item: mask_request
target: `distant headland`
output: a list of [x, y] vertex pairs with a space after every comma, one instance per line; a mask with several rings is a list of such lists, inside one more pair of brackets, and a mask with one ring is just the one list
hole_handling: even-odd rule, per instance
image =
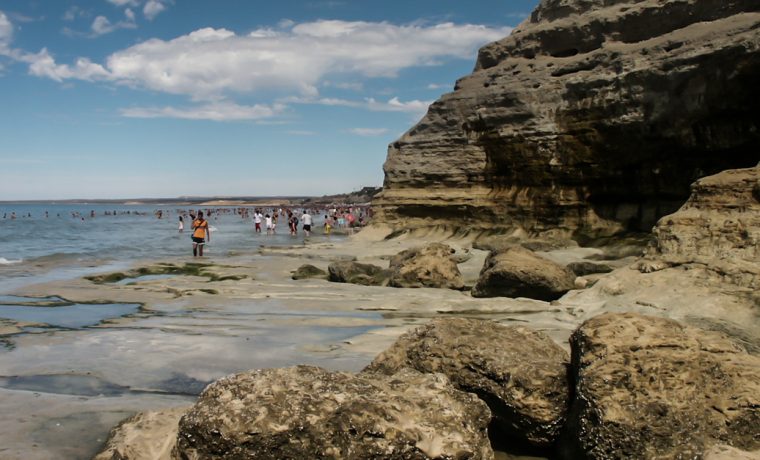
[[159, 205], [182, 206], [198, 205], [203, 206], [253, 206], [274, 205], [293, 206], [331, 204], [368, 204], [383, 188], [367, 186], [358, 190], [347, 193], [318, 196], [183, 196], [172, 198], [131, 198], [109, 199], [63, 199], [33, 200], [0, 200], [0, 205], [13, 203], [36, 204], [110, 204], [133, 205]]

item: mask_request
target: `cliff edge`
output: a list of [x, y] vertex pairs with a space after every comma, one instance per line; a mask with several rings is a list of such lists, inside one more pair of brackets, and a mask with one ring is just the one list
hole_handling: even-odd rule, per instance
[[455, 90], [432, 104], [424, 118], [388, 148], [383, 192], [373, 200], [380, 220], [396, 230], [438, 226], [457, 231], [508, 233], [519, 230], [532, 234], [552, 233], [579, 237], [609, 235], [624, 230], [650, 230], [660, 217], [676, 211], [688, 198], [692, 181], [726, 169], [753, 167], [758, 161], [757, 147], [760, 139], [760, 18], [760, 4], [755, 0], [543, 0], [530, 17], [507, 38], [481, 48], [474, 72], [456, 83]]

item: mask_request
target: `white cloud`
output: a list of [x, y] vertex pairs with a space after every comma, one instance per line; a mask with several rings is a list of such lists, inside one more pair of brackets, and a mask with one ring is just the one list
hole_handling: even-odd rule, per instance
[[379, 103], [370, 98], [370, 108], [375, 107], [375, 110], [386, 111], [392, 111], [416, 113], [420, 112], [424, 113], [433, 101], [425, 101], [415, 100], [404, 102], [400, 101], [396, 96], [385, 103]]
[[283, 100], [284, 103], [311, 104], [330, 106], [339, 106], [366, 109], [373, 111], [390, 112], [402, 112], [411, 113], [415, 115], [423, 115], [433, 101], [427, 101], [413, 100], [405, 102], [401, 101], [398, 97], [394, 97], [385, 102], [377, 100], [373, 98], [367, 98], [361, 101], [336, 98], [319, 98], [290, 97]]
[[62, 17], [63, 20], [69, 22], [74, 21], [78, 17], [84, 17], [89, 14], [77, 6], [75, 5], [68, 8]]
[[135, 0], [106, 0], [110, 3], [114, 5], [119, 7], [128, 6], [134, 6], [132, 7], [139, 5], [139, 1]]
[[131, 9], [127, 8], [125, 11], [125, 20], [116, 23], [112, 23], [104, 16], [98, 16], [94, 19], [92, 25], [91, 23], [92, 36], [95, 37], [110, 33], [120, 29], [131, 29], [136, 28], [135, 16]]
[[363, 83], [359, 82], [335, 82], [325, 81], [322, 86], [328, 87], [332, 87], [340, 89], [349, 90], [358, 92], [359, 91], [363, 91], [364, 87]]
[[108, 78], [108, 72], [100, 65], [92, 62], [88, 59], [84, 58], [79, 58], [73, 66], [65, 65], [57, 65], [47, 49], [43, 48], [39, 53], [33, 54], [18, 54], [17, 52], [15, 57], [19, 60], [30, 64], [29, 73], [36, 76], [49, 78], [59, 82], [73, 78], [91, 81], [100, 80], [104, 80]]
[[97, 35], [105, 34], [110, 32], [114, 30], [114, 27], [106, 17], [102, 16], [97, 16], [94, 20], [91, 26], [92, 31]]
[[394, 97], [386, 101], [379, 101], [373, 98], [366, 98], [363, 100], [354, 100], [324, 97], [320, 98], [306, 97], [289, 97], [281, 100], [282, 103], [303, 104], [311, 104], [329, 106], [347, 107], [380, 112], [397, 112], [410, 114], [414, 119], [418, 119], [426, 113], [428, 108], [433, 101], [426, 101], [414, 100], [403, 102], [398, 97]]
[[13, 25], [5, 14], [0, 10], [0, 54], [5, 54], [10, 51], [10, 45], [12, 41], [13, 37]]
[[449, 84], [440, 84], [432, 83], [427, 85], [427, 89], [431, 90], [435, 90], [446, 89], [453, 87]]
[[[135, 107], [122, 110], [122, 116], [141, 118], [171, 118], [217, 120], [254, 120], [258, 123], [271, 123], [284, 112], [288, 103], [351, 107], [364, 110], [408, 113], [417, 116], [423, 115], [432, 101], [413, 100], [402, 101], [396, 96], [384, 101], [369, 98], [353, 100], [319, 97], [318, 86], [357, 90], [363, 90], [362, 78], [391, 77], [409, 67], [436, 65], [451, 58], [473, 58], [479, 45], [503, 37], [510, 28], [492, 29], [483, 26], [444, 24], [430, 26], [415, 24], [401, 26], [384, 23], [325, 21], [296, 24], [284, 21], [279, 29], [260, 29], [244, 36], [225, 29], [204, 28], [171, 40], [152, 39], [111, 54], [102, 64], [80, 57], [71, 64], [59, 64], [45, 47], [36, 54], [10, 48], [14, 28], [5, 15], [0, 11], [0, 54], [28, 64], [29, 74], [61, 82], [72, 80], [97, 81], [189, 97], [197, 105], [185, 107]], [[136, 27], [132, 9], [126, 8], [124, 21], [113, 24], [103, 15], [92, 22], [92, 36], [104, 34], [120, 28]], [[242, 106], [232, 102], [236, 94], [257, 94], [276, 102]]]
[[356, 135], [368, 137], [371, 136], [379, 136], [387, 133], [390, 131], [386, 128], [353, 128], [349, 130], [349, 132]]
[[271, 118], [280, 114], [286, 107], [281, 104], [268, 105], [258, 104], [251, 106], [246, 106], [228, 102], [218, 102], [187, 108], [165, 107], [139, 107], [124, 109], [121, 112], [123, 116], [131, 118], [175, 118], [197, 120], [228, 121], [257, 120]]
[[166, 10], [166, 6], [164, 2], [160, 0], [148, 0], [143, 8], [143, 14], [147, 19], [152, 21], [159, 14]]
[[[511, 29], [446, 23], [431, 26], [339, 21], [318, 21], [296, 24], [286, 29], [262, 29], [245, 36], [223, 29], [206, 28], [169, 40], [152, 39], [111, 54], [102, 66], [107, 72], [107, 79], [116, 83], [173, 94], [186, 95], [195, 100], [218, 100], [231, 93], [265, 92], [275, 89], [290, 91], [313, 97], [318, 94], [317, 87], [330, 75], [351, 75], [359, 77], [393, 77], [402, 69], [417, 66], [435, 65], [447, 58], [473, 58], [479, 45], [504, 37]], [[79, 75], [72, 68], [68, 78], [90, 79], [89, 74]]]

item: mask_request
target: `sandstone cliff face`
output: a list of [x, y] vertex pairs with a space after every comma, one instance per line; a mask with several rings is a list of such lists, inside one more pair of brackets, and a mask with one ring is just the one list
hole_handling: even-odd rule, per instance
[[655, 241], [647, 256], [672, 264], [701, 263], [720, 273], [728, 280], [738, 285], [756, 289], [760, 288], [760, 166], [753, 168], [726, 171], [701, 179], [693, 184], [691, 197], [678, 212], [662, 218], [654, 229]]
[[379, 219], [398, 229], [435, 225], [506, 232], [517, 229], [538, 233], [556, 229], [566, 234], [604, 234], [627, 228], [649, 230], [658, 218], [677, 209], [689, 196], [689, 185], [699, 177], [730, 168], [755, 166], [760, 156], [756, 148], [760, 139], [760, 4], [756, 0], [543, 0], [531, 17], [506, 38], [481, 49], [474, 73], [458, 81], [455, 90], [435, 102], [422, 120], [388, 148], [383, 191], [375, 201]]

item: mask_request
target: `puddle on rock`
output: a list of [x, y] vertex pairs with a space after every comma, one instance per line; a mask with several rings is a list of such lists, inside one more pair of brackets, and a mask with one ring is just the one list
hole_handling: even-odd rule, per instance
[[165, 274], [159, 274], [157, 275], [147, 275], [136, 277], [125, 278], [115, 283], [115, 284], [120, 285], [128, 285], [135, 284], [139, 282], [160, 280], [165, 279], [173, 278], [177, 275]]
[[130, 388], [108, 382], [94, 376], [74, 374], [52, 374], [48, 375], [38, 375], [18, 376], [0, 377], [0, 387], [11, 389], [47, 393], [86, 396], [116, 396], [127, 392]]
[[45, 324], [56, 327], [75, 329], [96, 325], [107, 319], [117, 318], [135, 313], [140, 309], [140, 304], [128, 303], [106, 303], [102, 304], [88, 303], [74, 303], [58, 297], [46, 297], [40, 298], [9, 296], [0, 296], [0, 317], [18, 322], [41, 324]]

